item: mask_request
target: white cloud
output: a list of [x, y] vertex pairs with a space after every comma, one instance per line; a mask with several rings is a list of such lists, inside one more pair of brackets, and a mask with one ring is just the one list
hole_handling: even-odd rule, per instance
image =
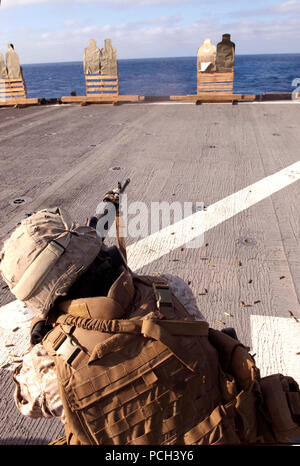
[[50, 1], [48, 0], [2, 0], [1, 5], [2, 8], [8, 8], [22, 6], [32, 4], [36, 4], [47, 3]]
[[[241, 11], [237, 15], [232, 14], [230, 18], [218, 15], [212, 11], [210, 16], [198, 16], [202, 19], [188, 21], [171, 10], [169, 15], [153, 17], [149, 15], [143, 15], [143, 21], [123, 21], [118, 24], [110, 24], [104, 17], [91, 19], [77, 18], [71, 9], [63, 19], [62, 26], [55, 25], [55, 31], [52, 24], [45, 28], [43, 24], [30, 29], [27, 25], [14, 31], [12, 40], [23, 63], [31, 63], [81, 60], [83, 51], [91, 38], [96, 39], [99, 48], [103, 47], [104, 39], [110, 37], [118, 53], [118, 58], [128, 58], [174, 56], [195, 56], [198, 47], [205, 37], [211, 37], [215, 44], [221, 39], [222, 33], [228, 32], [232, 34], [232, 39], [236, 44], [236, 53], [259, 53], [298, 52], [298, 44], [300, 39], [299, 16], [287, 11], [293, 8], [298, 8], [300, 1], [291, 0], [276, 6], [285, 9], [285, 15], [271, 8], [273, 14], [265, 14], [267, 9], [260, 9], [260, 16], [256, 16], [258, 10], [252, 10], [256, 14], [246, 14]], [[0, 33], [0, 49], [6, 47], [7, 39], [10, 33], [1, 28]], [[18, 0], [22, 3], [38, 1], [39, 0]], [[127, 4], [135, 2], [141, 4], [138, 0], [126, 0]], [[54, 2], [62, 2], [65, 0], [50, 0]], [[119, 0], [109, 0], [116, 4]], [[17, 0], [9, 0], [17, 4]]]
[[236, 18], [242, 18], [256, 17], [257, 19], [261, 19], [265, 20], [266, 18], [270, 18], [276, 16], [283, 16], [281, 15], [289, 16], [293, 16], [298, 13], [300, 13], [300, 0], [288, 0], [288, 1], [272, 6], [259, 8], [255, 8], [247, 10], [240, 10], [233, 12], [232, 16]]
[[86, 20], [79, 18], [68, 18], [70, 19], [65, 19], [63, 23], [65, 27], [74, 27], [82, 25], [86, 22]]
[[[102, 49], [105, 38], [112, 37], [113, 45], [117, 50], [118, 58], [128, 58], [174, 56], [196, 56], [197, 49], [205, 37], [211, 37], [215, 44], [221, 40], [222, 33], [227, 32], [231, 33], [232, 39], [236, 44], [236, 53], [257, 53], [298, 52], [297, 43], [300, 38], [299, 22], [292, 18], [288, 20], [280, 18], [276, 21], [258, 23], [254, 18], [241, 21], [227, 21], [215, 18], [208, 18], [184, 25], [178, 22], [178, 18], [169, 16], [138, 22], [124, 23], [113, 25], [108, 23], [100, 26], [94, 25], [62, 29], [53, 33], [42, 31], [37, 35], [31, 32], [28, 42], [26, 53], [18, 49], [21, 58], [26, 62], [40, 62], [73, 61], [81, 60], [83, 51], [91, 38], [96, 39], [98, 47]], [[30, 48], [29, 43], [36, 45]], [[26, 56], [31, 56], [29, 60]]]
[[291, 13], [300, 11], [300, 1], [296, 0], [289, 0], [285, 2], [278, 5], [273, 8], [274, 11], [280, 13]]

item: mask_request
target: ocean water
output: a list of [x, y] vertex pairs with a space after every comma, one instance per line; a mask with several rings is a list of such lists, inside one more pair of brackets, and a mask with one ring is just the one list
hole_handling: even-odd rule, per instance
[[[162, 96], [192, 94], [196, 94], [196, 57], [179, 57], [177, 58], [129, 59], [118, 60], [119, 72], [119, 84], [120, 94], [129, 95]], [[300, 78], [300, 54], [270, 54], [266, 55], [236, 55], [235, 68], [234, 93], [261, 94], [267, 92], [293, 92], [292, 81], [296, 78]], [[85, 95], [85, 86], [82, 62], [69, 62], [67, 63], [27, 64], [22, 66], [28, 93], [28, 97], [47, 98], [56, 98], [69, 95], [74, 90], [78, 96]]]

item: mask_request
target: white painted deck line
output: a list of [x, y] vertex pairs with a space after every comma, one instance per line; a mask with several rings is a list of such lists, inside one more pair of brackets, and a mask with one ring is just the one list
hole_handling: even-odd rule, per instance
[[[256, 353], [255, 359], [256, 363], [260, 370], [262, 377], [278, 373], [292, 377], [300, 384], [300, 354], [296, 354], [300, 352], [300, 324], [290, 318], [269, 316], [251, 315], [250, 317], [252, 348], [252, 353]], [[276, 351], [273, 350], [276, 346]]]
[[[137, 269], [159, 259], [171, 251], [183, 246], [201, 236], [205, 234], [204, 233], [277, 192], [297, 181], [300, 179], [300, 161], [299, 161], [274, 174], [267, 177], [221, 200], [210, 206], [204, 211], [200, 211], [179, 221], [128, 246], [127, 251], [128, 261], [130, 268]], [[130, 251], [134, 251], [134, 262], [132, 262], [133, 253]], [[140, 261], [135, 259], [140, 257]]]

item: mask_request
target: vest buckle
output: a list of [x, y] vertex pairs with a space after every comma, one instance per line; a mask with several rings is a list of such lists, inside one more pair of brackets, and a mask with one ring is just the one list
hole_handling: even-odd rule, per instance
[[77, 345], [75, 341], [70, 336], [65, 334], [66, 335], [62, 335], [62, 337], [60, 340], [59, 345], [54, 348], [56, 352], [56, 354], [60, 356], [70, 365], [77, 355], [78, 355], [80, 351], [82, 351], [81, 347]]
[[173, 306], [172, 297], [171, 292], [168, 285], [164, 283], [160, 282], [161, 283], [155, 283], [155, 281], [152, 285], [155, 294], [157, 308], [159, 311], [162, 306], [171, 307]]

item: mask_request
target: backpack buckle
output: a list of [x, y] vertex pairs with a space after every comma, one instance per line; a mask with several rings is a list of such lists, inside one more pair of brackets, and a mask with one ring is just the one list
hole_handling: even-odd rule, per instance
[[168, 285], [164, 283], [153, 283], [152, 285], [154, 292], [154, 293], [156, 300], [157, 309], [160, 310], [161, 306], [171, 307], [173, 306], [172, 297], [170, 290]]

